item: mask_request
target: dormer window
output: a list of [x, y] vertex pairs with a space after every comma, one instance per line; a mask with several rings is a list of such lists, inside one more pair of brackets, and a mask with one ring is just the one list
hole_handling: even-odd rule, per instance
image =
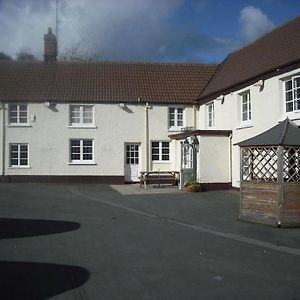
[[168, 111], [168, 115], [169, 129], [172, 130], [179, 130], [179, 132], [184, 125], [184, 108], [180, 107], [170, 107]]

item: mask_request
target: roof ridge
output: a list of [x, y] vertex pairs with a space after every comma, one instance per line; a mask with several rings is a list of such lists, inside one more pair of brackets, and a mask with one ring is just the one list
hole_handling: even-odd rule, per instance
[[214, 67], [218, 66], [218, 64], [208, 63], [183, 63], [173, 62], [175, 63], [169, 62], [152, 62], [124, 61], [59, 61], [48, 63], [43, 62], [45, 61], [16, 61], [0, 60], [1, 65], [2, 64], [27, 65], [39, 65], [43, 64], [48, 65], [56, 65], [54, 64], [63, 65], [63, 64], [70, 65], [99, 65], [103, 64], [112, 65], [143, 65], [164, 66], [195, 66], [210, 67]]

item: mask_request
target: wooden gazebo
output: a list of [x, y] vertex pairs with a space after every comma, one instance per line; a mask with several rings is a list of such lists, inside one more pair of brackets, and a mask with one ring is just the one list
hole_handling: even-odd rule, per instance
[[241, 156], [240, 173], [241, 178], [240, 193], [240, 219], [245, 221], [256, 222], [278, 227], [300, 227], [300, 129], [292, 122], [287, 119], [267, 131], [257, 136], [239, 143]]

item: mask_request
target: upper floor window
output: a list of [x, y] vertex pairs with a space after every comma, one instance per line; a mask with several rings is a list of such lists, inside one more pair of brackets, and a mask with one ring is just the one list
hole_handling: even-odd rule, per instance
[[94, 154], [93, 144], [93, 140], [89, 139], [74, 139], [70, 140], [70, 162], [73, 163], [88, 163], [93, 162], [94, 157], [93, 152]]
[[21, 167], [28, 166], [28, 144], [21, 144], [13, 143], [15, 144], [10, 144], [10, 166], [13, 167]]
[[8, 116], [9, 124], [14, 125], [27, 125], [28, 123], [28, 105], [26, 104], [10, 104], [8, 107]]
[[184, 108], [177, 107], [179, 108], [170, 107], [168, 112], [169, 125], [169, 129], [178, 129], [182, 127], [183, 127], [184, 112]]
[[241, 123], [243, 124], [252, 122], [251, 121], [252, 116], [251, 109], [251, 104], [250, 91], [246, 91], [248, 92], [243, 93], [240, 95], [241, 99]]
[[213, 127], [215, 122], [214, 113], [214, 102], [212, 102], [207, 104], [207, 123], [208, 127]]
[[152, 161], [169, 161], [170, 159], [170, 155], [169, 142], [157, 141], [153, 141], [151, 145], [152, 147]]
[[295, 76], [285, 82], [285, 94], [286, 108], [286, 112], [291, 112], [295, 111], [300, 110], [300, 76]]
[[70, 108], [70, 125], [73, 126], [89, 126], [93, 125], [94, 121], [93, 105], [71, 105]]

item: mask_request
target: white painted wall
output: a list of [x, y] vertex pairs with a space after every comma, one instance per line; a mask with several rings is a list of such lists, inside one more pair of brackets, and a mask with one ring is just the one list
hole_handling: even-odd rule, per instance
[[230, 182], [229, 162], [230, 154], [229, 152], [230, 150], [229, 144], [230, 140], [228, 137], [214, 136], [199, 136], [200, 150], [198, 156], [198, 178], [199, 182], [204, 183], [226, 183]]
[[[6, 113], [6, 130], [5, 149], [6, 154], [5, 165], [5, 175], [115, 175], [124, 176], [124, 143], [141, 143], [142, 157], [142, 171], [146, 168], [145, 157], [146, 148], [145, 135], [145, 110], [144, 105], [127, 105], [127, 109], [121, 109], [115, 104], [94, 104], [94, 128], [69, 128], [69, 104], [57, 104], [57, 111], [50, 110], [42, 103], [29, 103], [29, 119], [31, 119], [29, 127], [21, 127], [7, 126], [7, 109]], [[170, 143], [171, 159], [169, 163], [157, 164], [151, 164], [151, 141], [171, 141], [167, 136], [173, 132], [168, 132], [168, 105], [153, 105], [149, 111], [149, 133], [150, 147], [149, 151], [150, 167], [154, 170], [178, 170], [176, 142]], [[69, 164], [69, 141], [73, 138], [88, 138], [94, 140], [94, 165], [75, 165]], [[29, 143], [29, 160], [30, 168], [9, 168], [9, 143]], [[185, 111], [186, 117], [186, 126], [192, 126], [194, 121], [191, 117], [193, 113], [193, 107], [186, 107]]]
[[[283, 80], [300, 73], [300, 68], [280, 75], [275, 76], [265, 81], [263, 90], [260, 91], [259, 87], [253, 85], [225, 95], [224, 103], [222, 104], [220, 100], [214, 100], [215, 112], [215, 126], [208, 128], [207, 123], [207, 112], [206, 105], [201, 105], [198, 116], [199, 120], [199, 129], [207, 129], [232, 130], [233, 135], [232, 140], [233, 144], [257, 135], [271, 128], [287, 117], [294, 121], [296, 124], [300, 125], [300, 112], [294, 113], [285, 113], [285, 100], [283, 86]], [[239, 94], [250, 89], [252, 112], [252, 119], [251, 126], [245, 127], [241, 126], [240, 111], [240, 98]], [[233, 146], [232, 153], [232, 170], [233, 186], [239, 187], [240, 165], [239, 150], [239, 146]], [[221, 161], [220, 162], [220, 168], [222, 169], [226, 167], [226, 163]]]

